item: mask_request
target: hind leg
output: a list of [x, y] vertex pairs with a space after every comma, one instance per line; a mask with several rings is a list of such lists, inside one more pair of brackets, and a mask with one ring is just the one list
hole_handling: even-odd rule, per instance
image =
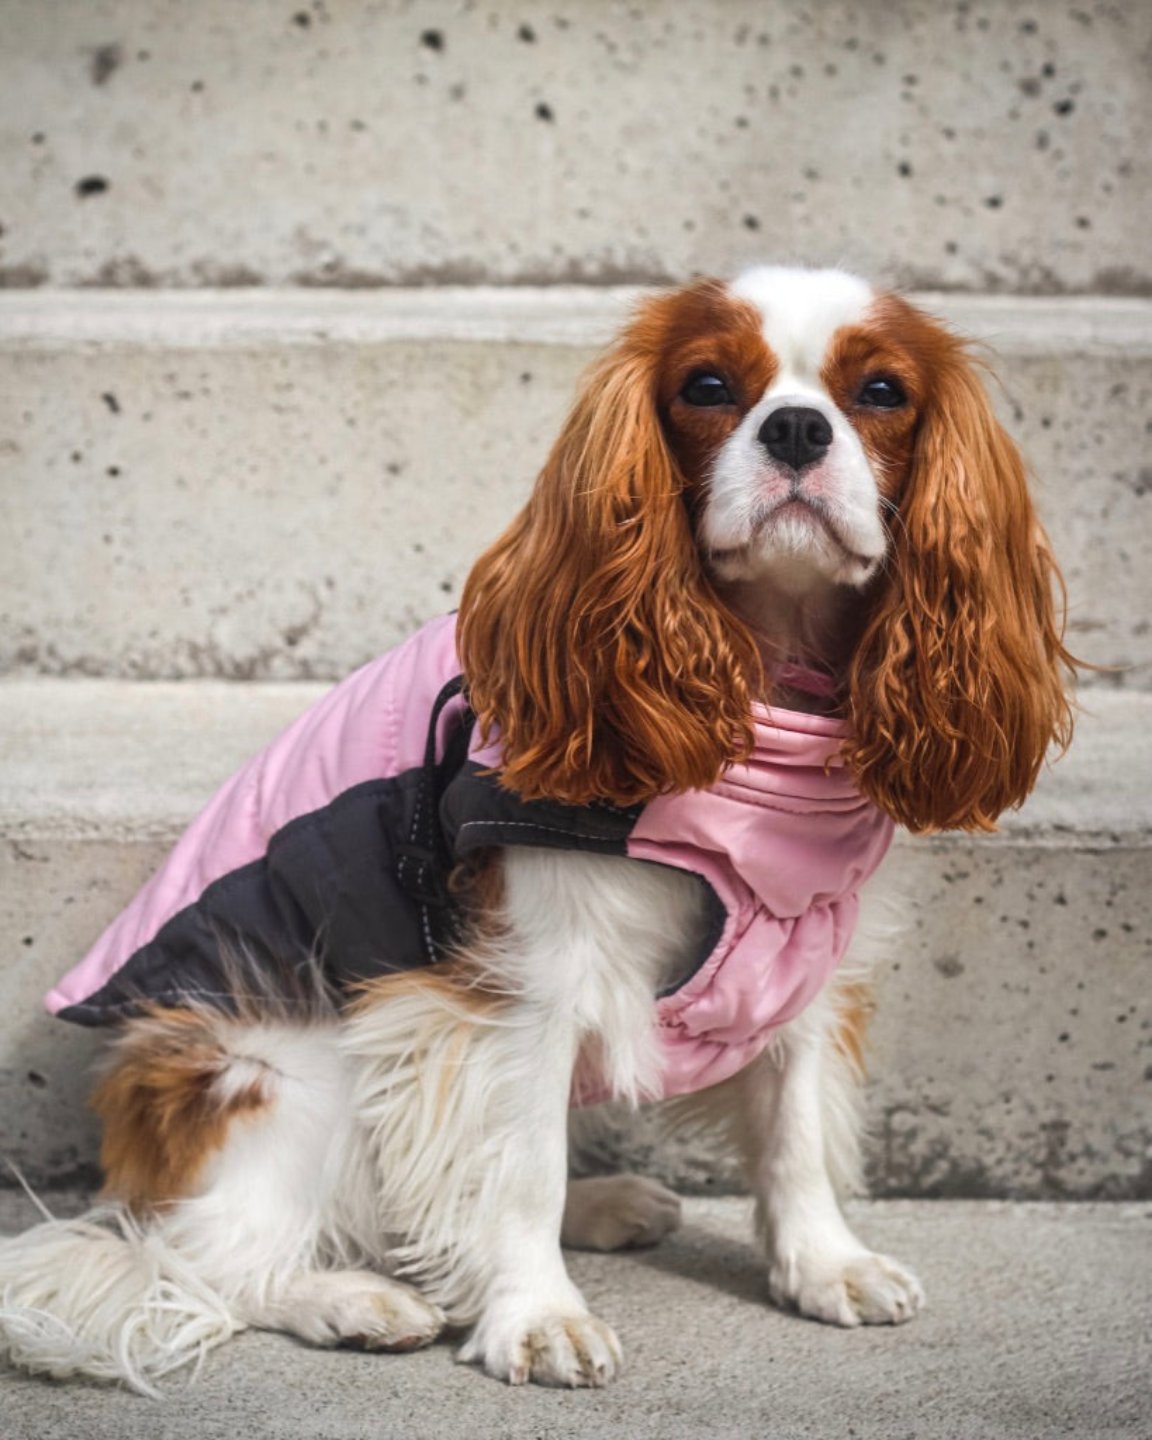
[[443, 1312], [412, 1288], [367, 1269], [333, 1271], [301, 1271], [282, 1287], [275, 1298], [258, 1308], [252, 1323], [259, 1327], [287, 1331], [315, 1345], [325, 1347], [342, 1346], [373, 1351], [404, 1352], [419, 1348], [433, 1341], [446, 1323]]
[[[97, 1103], [106, 1120], [105, 1156], [111, 1188], [135, 1204], [162, 1205], [156, 1222], [164, 1241], [228, 1306], [240, 1324], [288, 1331], [312, 1343], [384, 1350], [410, 1350], [433, 1340], [445, 1323], [443, 1313], [411, 1288], [371, 1269], [325, 1268], [335, 1258], [382, 1259], [383, 1240], [369, 1219], [353, 1241], [337, 1213], [337, 1200], [348, 1210], [356, 1171], [348, 1163], [353, 1137], [347, 1114], [346, 1077], [331, 1025], [248, 1024], [185, 1014], [143, 1022], [122, 1046], [122, 1061], [101, 1088]], [[359, 1209], [371, 1216], [371, 1197], [361, 1196]]]
[[608, 1251], [654, 1245], [680, 1225], [681, 1203], [677, 1195], [655, 1180], [634, 1173], [569, 1180], [561, 1230], [561, 1242], [567, 1248]]

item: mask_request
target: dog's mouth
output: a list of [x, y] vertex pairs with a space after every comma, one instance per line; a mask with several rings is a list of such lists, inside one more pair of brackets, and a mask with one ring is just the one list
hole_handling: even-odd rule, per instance
[[846, 541], [836, 522], [820, 500], [799, 494], [792, 494], [776, 504], [757, 513], [752, 522], [748, 539], [737, 546], [712, 548], [709, 553], [714, 562], [721, 564], [738, 561], [746, 556], [765, 535], [777, 530], [789, 521], [798, 521], [824, 536], [846, 559], [866, 570], [875, 565], [875, 558], [859, 554]]

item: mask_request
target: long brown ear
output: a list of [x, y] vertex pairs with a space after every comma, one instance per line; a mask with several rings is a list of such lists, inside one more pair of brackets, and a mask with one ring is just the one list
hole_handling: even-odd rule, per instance
[[854, 737], [848, 756], [866, 793], [893, 817], [915, 831], [946, 829], [993, 830], [999, 813], [1028, 796], [1050, 744], [1071, 739], [1072, 713], [1063, 686], [1074, 662], [1062, 643], [1063, 627], [1052, 590], [1064, 598], [1063, 584], [1030, 500], [1022, 460], [996, 420], [983, 386], [960, 340], [930, 326], [935, 392], [921, 421], [913, 463], [893, 526], [894, 551], [878, 602], [851, 668], [851, 703]]
[[475, 565], [463, 591], [458, 628], [459, 654], [483, 737], [498, 732], [504, 756], [502, 783], [526, 798], [551, 798], [578, 805], [599, 799], [627, 805], [670, 791], [707, 786], [752, 744], [748, 689], [758, 663], [753, 641], [718, 601], [701, 567], [685, 502], [684, 484], [662, 435], [657, 408], [657, 369], [667, 296], [648, 302], [614, 348], [592, 369], [523, 512]]

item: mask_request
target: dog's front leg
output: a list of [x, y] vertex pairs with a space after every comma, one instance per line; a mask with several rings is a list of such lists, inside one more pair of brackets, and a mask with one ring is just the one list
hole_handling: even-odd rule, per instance
[[923, 1291], [914, 1274], [892, 1260], [869, 1250], [852, 1232], [841, 1212], [829, 1169], [851, 1170], [853, 1157], [835, 1153], [855, 1146], [854, 1098], [844, 1091], [854, 1083], [843, 1055], [836, 1053], [837, 1011], [830, 997], [822, 996], [799, 1018], [782, 1029], [774, 1046], [742, 1074], [738, 1086], [743, 1149], [755, 1197], [758, 1227], [766, 1249], [771, 1298], [812, 1318], [845, 1326], [901, 1322], [911, 1318], [923, 1303]]
[[578, 1037], [570, 1017], [544, 1013], [529, 1003], [509, 1017], [516, 1026], [514, 1073], [501, 1104], [504, 1114], [491, 1133], [479, 1228], [475, 1238], [486, 1274], [480, 1316], [459, 1357], [482, 1365], [488, 1373], [517, 1385], [528, 1380], [559, 1386], [601, 1386], [613, 1378], [622, 1358], [618, 1339], [608, 1326], [588, 1313], [582, 1295], [567, 1275], [559, 1243], [567, 1180], [566, 1118]]
[[576, 1057], [585, 1044], [597, 1053], [602, 1078], [618, 1093], [635, 1095], [652, 1084], [657, 1060], [651, 1016], [658, 971], [672, 934], [687, 928], [677, 908], [698, 903], [697, 888], [620, 858], [524, 849], [506, 853], [499, 901], [456, 962], [374, 983], [345, 1035], [356, 1079], [356, 1106], [374, 1179], [380, 1227], [403, 1238], [395, 1255], [454, 1319], [476, 1321], [461, 1354], [502, 1379], [574, 1386], [604, 1384], [621, 1361], [617, 1339], [587, 1308], [565, 1270], [559, 1244], [566, 1186], [567, 1112]]

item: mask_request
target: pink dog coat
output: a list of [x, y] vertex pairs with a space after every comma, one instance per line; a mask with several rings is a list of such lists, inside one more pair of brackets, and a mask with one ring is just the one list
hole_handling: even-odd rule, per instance
[[707, 905], [708, 933], [687, 979], [654, 1000], [666, 1095], [687, 1093], [726, 1079], [762, 1052], [774, 1027], [798, 1014], [823, 986], [845, 953], [857, 917], [859, 887], [878, 866], [891, 840], [892, 823], [861, 795], [838, 754], [846, 726], [838, 720], [761, 706], [754, 708], [755, 750], [707, 790], [668, 795], [630, 808], [521, 801], [485, 771], [500, 763], [498, 746], [480, 747], [460, 678], [453, 616], [434, 620], [401, 645], [356, 672], [310, 709], [218, 791], [144, 889], [45, 1000], [51, 1012], [84, 1024], [112, 1024], [150, 1004], [232, 1003], [220, 958], [222, 944], [240, 947], [290, 994], [293, 971], [314, 956], [338, 992], [373, 976], [435, 963], [454, 939], [460, 918], [445, 881], [453, 865], [480, 847], [526, 845], [594, 851], [676, 867], [698, 876]]

